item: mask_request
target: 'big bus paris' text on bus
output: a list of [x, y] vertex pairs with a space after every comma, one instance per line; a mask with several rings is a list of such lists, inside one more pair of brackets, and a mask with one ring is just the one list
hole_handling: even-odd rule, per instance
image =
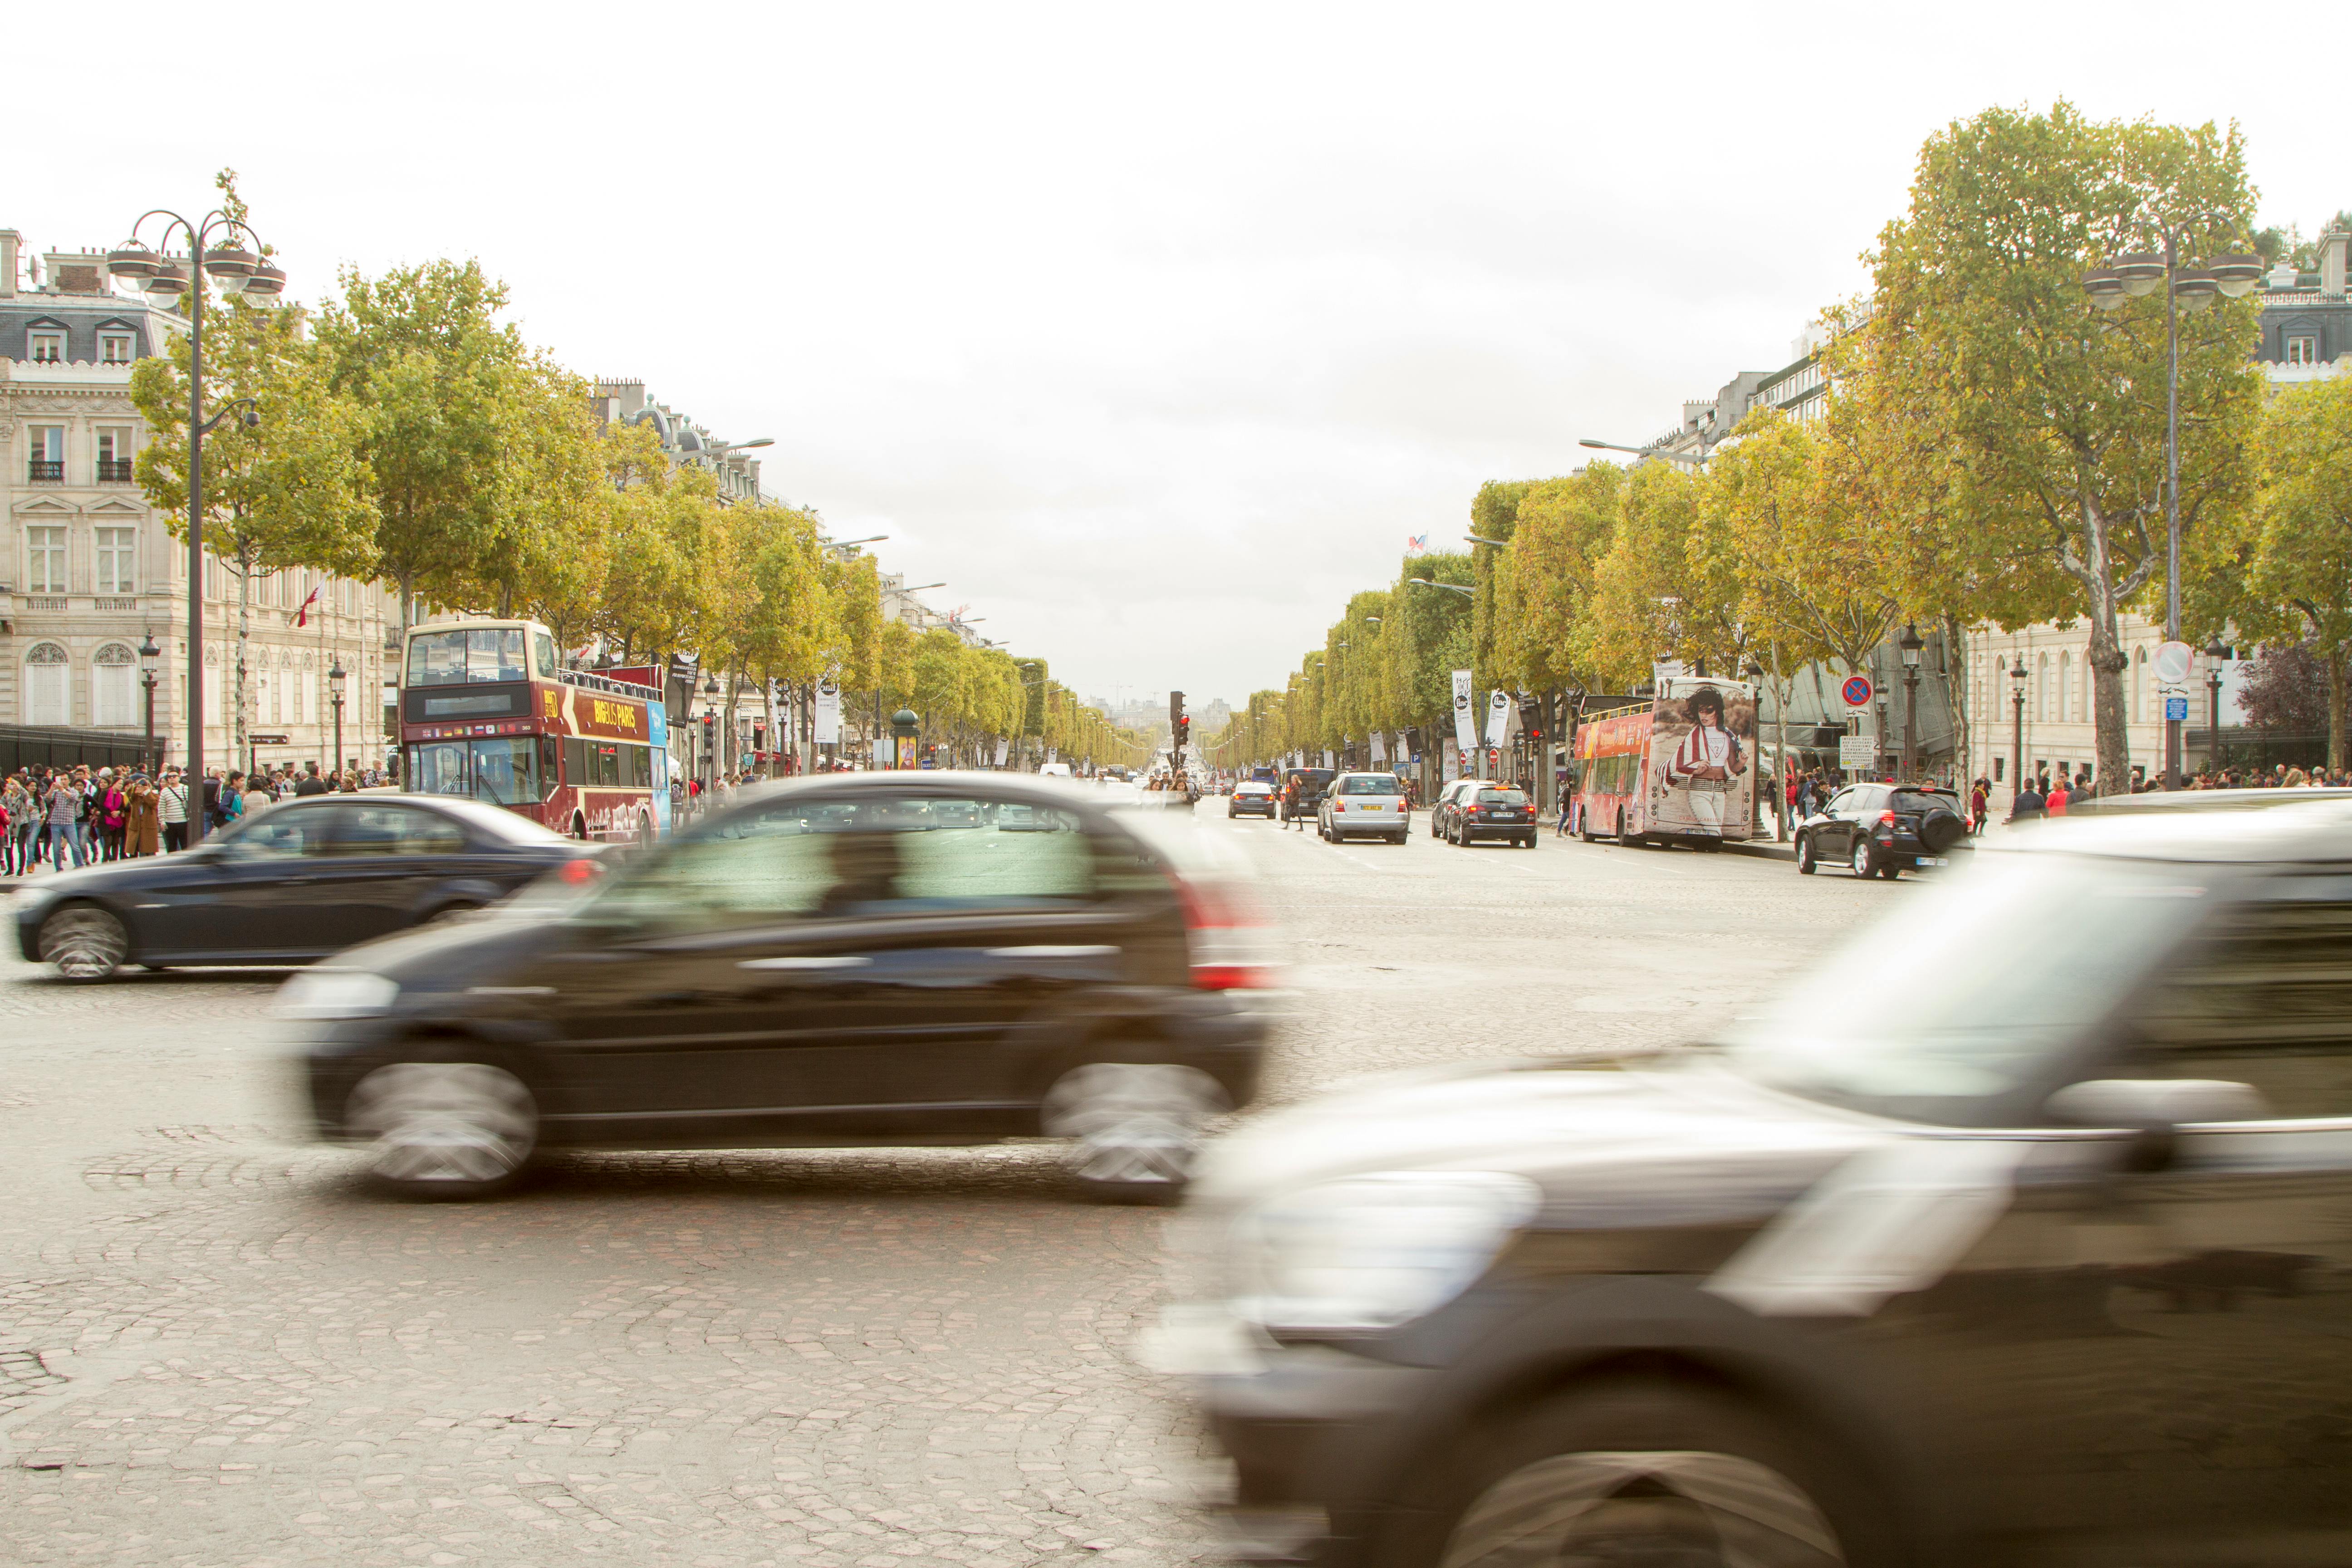
[[607, 840], [650, 839], [668, 823], [667, 713], [656, 689], [560, 666], [552, 634], [530, 621], [463, 620], [414, 626], [408, 633], [402, 668], [399, 712], [404, 782], [415, 792], [467, 796], [516, 811], [560, 833]]
[[1681, 841], [1704, 848], [1750, 837], [1755, 783], [1755, 689], [1744, 682], [1699, 677], [1661, 677], [1653, 700], [1586, 717], [1576, 734], [1578, 776], [1570, 826], [1586, 840], [1612, 836], [1623, 842]]

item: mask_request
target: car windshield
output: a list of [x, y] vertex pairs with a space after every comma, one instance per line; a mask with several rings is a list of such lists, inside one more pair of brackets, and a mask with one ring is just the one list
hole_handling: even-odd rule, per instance
[[2214, 900], [2202, 877], [2179, 866], [2048, 854], [1986, 856], [1986, 864], [1917, 892], [1901, 911], [1874, 921], [1756, 1014], [1737, 1020], [1723, 1037], [1734, 1067], [1770, 1087], [1874, 1113], [1951, 1125], [1984, 1124], [2023, 1113], [2014, 1100], [2182, 941]]
[[1527, 798], [1523, 792], [1513, 789], [1487, 789], [1477, 792], [1476, 800], [1478, 804], [1514, 806], [1525, 805]]
[[1340, 783], [1339, 793], [1344, 795], [1394, 795], [1401, 793], [1398, 782], [1393, 775], [1352, 775]]

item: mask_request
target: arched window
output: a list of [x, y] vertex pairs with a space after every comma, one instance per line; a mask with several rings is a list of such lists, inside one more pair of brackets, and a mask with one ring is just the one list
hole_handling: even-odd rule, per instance
[[2056, 684], [2057, 721], [2062, 723], [2075, 719], [2073, 663], [2070, 652], [2062, 652], [2058, 658]]
[[2147, 650], [2144, 646], [2135, 648], [2131, 669], [2131, 682], [2129, 699], [2131, 719], [2136, 721], [2145, 721], [2148, 717], [2146, 697]]
[[2037, 655], [2034, 669], [2034, 717], [2037, 722], [2049, 721], [2051, 706], [2048, 655], [2044, 653]]
[[110, 643], [102, 646], [93, 654], [90, 681], [91, 722], [98, 727], [129, 727], [134, 724], [136, 655], [126, 644]]
[[45, 642], [33, 647], [26, 655], [24, 690], [24, 723], [39, 726], [66, 726], [71, 723], [70, 693], [70, 662], [66, 648], [53, 642]]

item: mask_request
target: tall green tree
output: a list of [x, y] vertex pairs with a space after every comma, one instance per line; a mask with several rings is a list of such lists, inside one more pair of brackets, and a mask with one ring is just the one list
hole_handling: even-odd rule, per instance
[[[2251, 226], [2252, 197], [2237, 131], [2090, 121], [2063, 100], [2042, 115], [2000, 108], [1948, 126], [1922, 147], [1907, 214], [1885, 227], [1874, 258], [1874, 309], [1864, 326], [1880, 406], [1919, 410], [1968, 470], [1954, 526], [1979, 533], [2016, 568], [2018, 590], [1997, 616], [2082, 620], [2088, 626], [2100, 788], [2119, 789], [2129, 773], [2119, 616], [2137, 604], [2160, 611], [2167, 545], [2163, 491], [2167, 350], [2162, 290], [2106, 315], [2088, 302], [2081, 279], [2108, 255], [2148, 247], [2148, 224], [2183, 229], [2189, 258], [2236, 248]], [[2182, 530], [2191, 533], [2245, 500], [2261, 381], [2251, 362], [2258, 305], [2249, 299], [2182, 317], [2179, 356]]]
[[2347, 735], [2347, 704], [2352, 696], [2352, 378], [2337, 377], [2277, 392], [2264, 411], [2261, 435], [2262, 484], [2243, 632], [2281, 641], [2305, 641], [2326, 674], [2327, 697], [2329, 767], [2352, 768], [2352, 738]]

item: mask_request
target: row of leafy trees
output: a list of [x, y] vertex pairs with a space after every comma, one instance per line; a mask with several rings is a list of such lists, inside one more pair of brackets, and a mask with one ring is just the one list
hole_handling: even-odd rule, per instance
[[[337, 295], [313, 313], [225, 298], [207, 311], [206, 386], [216, 407], [249, 397], [260, 417], [226, 420], [204, 439], [207, 542], [236, 585], [239, 603], [234, 710], [242, 726], [254, 583], [276, 572], [305, 567], [394, 587], [404, 629], [419, 605], [543, 620], [567, 650], [601, 644], [632, 663], [690, 655], [723, 682], [728, 734], [739, 706], [761, 704], [772, 689], [809, 694], [822, 679], [838, 680], [853, 723], [914, 703], [932, 735], [967, 749], [1020, 730], [1034, 687], [1047, 695], [1030, 731], [1066, 748], [1135, 746], [1070, 714], [1068, 695], [1001, 649], [973, 647], [945, 628], [922, 633], [884, 616], [876, 563], [824, 548], [821, 520], [805, 509], [725, 498], [712, 470], [670, 465], [647, 426], [598, 424], [586, 382], [530, 346], [499, 315], [509, 297], [474, 261], [435, 260], [373, 279], [345, 270]], [[149, 497], [181, 527], [186, 511], [188, 342], [183, 337], [133, 369], [132, 396], [156, 432], [139, 455], [138, 477]], [[226, 211], [244, 216], [232, 173], [219, 179]]]
[[[2063, 100], [2044, 114], [1994, 109], [1933, 135], [1921, 149], [1908, 211], [1878, 237], [1869, 299], [1831, 311], [1826, 407], [1802, 424], [1768, 411], [1749, 416], [1704, 468], [1596, 463], [1568, 478], [1486, 484], [1471, 504], [1472, 532], [1504, 545], [1412, 561], [1387, 590], [1358, 595], [1281, 689], [1255, 693], [1228, 736], [1224, 762], [1255, 761], [1444, 719], [1447, 668], [1474, 668], [1483, 687], [1625, 691], [1666, 657], [1787, 680], [1810, 660], [1861, 665], [1875, 644], [1906, 623], [1943, 628], [1957, 653], [1969, 626], [2086, 624], [2101, 780], [2127, 776], [2122, 615], [2164, 616], [2167, 350], [2163, 291], [2102, 311], [2084, 290], [2084, 275], [2169, 225], [2189, 258], [2245, 248], [2254, 199], [2237, 130], [2087, 121]], [[2179, 509], [2183, 536], [2184, 637], [2309, 641], [2331, 681], [2330, 763], [2349, 766], [2344, 699], [2352, 661], [2352, 377], [2266, 395], [2255, 354], [2259, 299], [2226, 300], [2180, 318]], [[1966, 716], [1967, 670], [1951, 661], [1953, 712]], [[1470, 585], [1469, 597], [1411, 584], [1414, 576]]]

